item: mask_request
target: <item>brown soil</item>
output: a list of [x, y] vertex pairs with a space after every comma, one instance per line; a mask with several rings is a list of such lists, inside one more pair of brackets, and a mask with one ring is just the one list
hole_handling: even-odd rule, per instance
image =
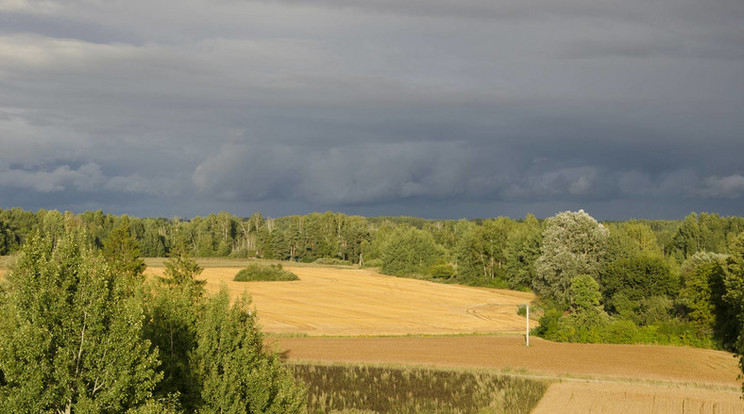
[[727, 352], [693, 348], [643, 345], [610, 345], [557, 343], [531, 337], [531, 347], [526, 348], [522, 337], [464, 336], [460, 337], [378, 337], [356, 338], [278, 338], [278, 347], [289, 359], [350, 362], [362, 362], [480, 367], [558, 376], [603, 378], [615, 381], [635, 381], [639, 380], [672, 381], [702, 385], [710, 384], [727, 387], [736, 387], [738, 370], [736, 360]]

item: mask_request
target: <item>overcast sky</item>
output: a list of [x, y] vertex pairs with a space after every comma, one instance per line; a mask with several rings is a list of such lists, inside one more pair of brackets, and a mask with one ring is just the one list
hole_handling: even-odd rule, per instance
[[285, 0], [263, 1], [231, 0], [0, 0], [0, 208], [80, 210], [97, 209], [116, 214], [192, 217], [225, 210], [243, 217], [257, 210], [270, 217], [330, 210], [363, 215], [408, 215], [431, 218], [551, 216], [560, 211], [584, 209], [598, 219], [680, 218], [692, 211], [744, 216], [744, 0]]

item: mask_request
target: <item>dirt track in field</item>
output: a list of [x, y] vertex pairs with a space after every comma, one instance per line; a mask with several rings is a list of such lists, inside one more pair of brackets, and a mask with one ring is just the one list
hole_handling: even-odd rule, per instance
[[[233, 277], [241, 269], [236, 267], [206, 267], [199, 278], [207, 280], [207, 291], [216, 291], [223, 285], [235, 296], [247, 291], [252, 298], [265, 332], [352, 336], [367, 335], [447, 334], [483, 332], [502, 333], [525, 332], [525, 319], [515, 313], [518, 305], [532, 300], [534, 296], [530, 293], [449, 285], [382, 275], [371, 270], [284, 266], [296, 274], [301, 280], [289, 282], [233, 282]], [[149, 267], [147, 274], [162, 274], [163, 268]]]

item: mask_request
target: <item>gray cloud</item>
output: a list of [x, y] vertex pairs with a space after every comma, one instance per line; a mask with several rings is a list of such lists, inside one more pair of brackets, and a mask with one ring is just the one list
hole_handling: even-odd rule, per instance
[[156, 2], [54, 1], [0, 0], [0, 194], [5, 205], [32, 208], [103, 208], [148, 215], [194, 215], [227, 208], [241, 215], [260, 208], [268, 215], [331, 209], [367, 214], [403, 214], [447, 217], [540, 214], [581, 207], [607, 218], [676, 216], [692, 209], [742, 215], [744, 131], [744, 3], [735, 0], [631, 2], [574, 0], [564, 1], [336, 1], [167, 0]]
[[72, 188], [83, 191], [93, 191], [103, 180], [100, 166], [94, 163], [90, 163], [81, 166], [76, 169], [67, 165], [59, 166], [50, 171], [42, 170], [30, 171], [22, 169], [17, 169], [0, 166], [0, 186], [19, 187], [17, 188], [29, 189], [45, 193], [63, 191], [68, 188]]

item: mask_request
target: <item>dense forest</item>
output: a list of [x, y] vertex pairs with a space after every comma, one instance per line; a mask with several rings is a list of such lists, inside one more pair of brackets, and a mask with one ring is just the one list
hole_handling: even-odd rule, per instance
[[599, 223], [583, 211], [561, 213], [544, 220], [530, 215], [518, 220], [503, 217], [473, 220], [431, 220], [409, 217], [359, 217], [330, 212], [272, 218], [257, 213], [241, 218], [225, 212], [190, 219], [142, 218], [109, 215], [99, 211], [77, 214], [42, 210], [34, 212], [10, 209], [0, 211], [0, 255], [14, 254], [36, 229], [54, 239], [78, 229], [92, 247], [102, 249], [115, 230], [123, 228], [133, 237], [142, 256], [171, 256], [176, 252], [198, 257], [215, 256], [285, 260], [380, 267], [383, 273], [462, 284], [532, 290], [540, 297], [537, 306], [542, 317], [538, 335], [557, 341], [676, 344], [718, 348], [741, 352], [744, 347], [741, 331], [744, 320], [744, 218], [692, 213], [682, 220], [635, 220]]

